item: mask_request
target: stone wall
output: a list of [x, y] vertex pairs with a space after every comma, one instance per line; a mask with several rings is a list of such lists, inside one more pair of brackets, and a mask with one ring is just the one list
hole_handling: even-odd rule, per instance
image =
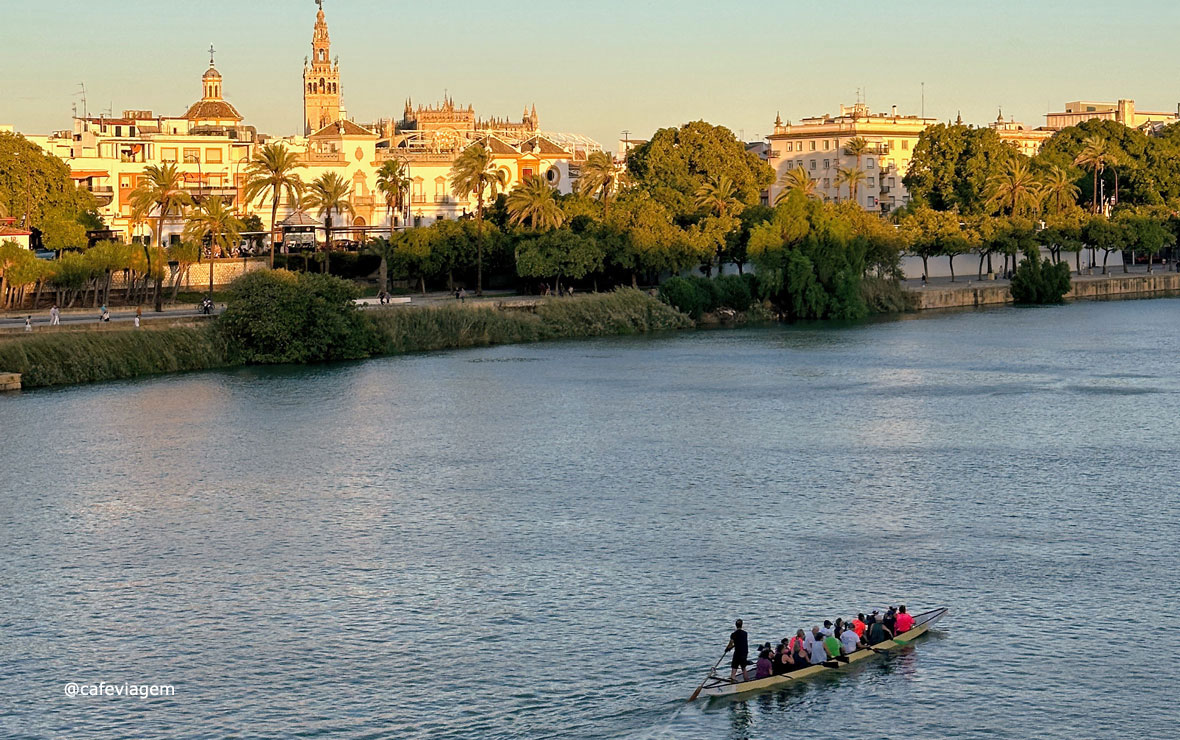
[[[248, 259], [234, 258], [213, 260], [213, 282], [215, 287], [225, 286], [243, 274], [267, 268], [269, 258], [252, 258]], [[180, 286], [182, 290], [200, 290], [207, 289], [209, 282], [209, 261], [205, 260], [200, 263], [191, 265]], [[117, 272], [112, 277], [112, 289], [121, 291], [125, 287], [123, 272]], [[165, 287], [171, 289], [175, 275], [175, 268], [171, 268], [165, 279]]]
[[[1067, 300], [1136, 297], [1180, 293], [1180, 273], [1159, 272], [1151, 274], [1121, 275], [1098, 278], [1074, 278], [1071, 290], [1066, 296]], [[1008, 283], [991, 285], [965, 285], [961, 287], [916, 289], [909, 291], [915, 296], [918, 310], [1002, 305], [1013, 301]]]

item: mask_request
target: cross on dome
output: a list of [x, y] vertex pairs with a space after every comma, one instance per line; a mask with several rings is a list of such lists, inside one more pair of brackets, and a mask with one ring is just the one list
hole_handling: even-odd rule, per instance
[[210, 57], [210, 67], [214, 66], [214, 59], [215, 49], [213, 44], [211, 44], [209, 49]]

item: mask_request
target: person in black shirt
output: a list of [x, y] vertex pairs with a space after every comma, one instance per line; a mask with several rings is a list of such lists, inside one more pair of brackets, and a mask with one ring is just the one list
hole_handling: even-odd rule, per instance
[[734, 654], [731, 663], [731, 681], [735, 681], [737, 669], [741, 668], [743, 681], [749, 681], [746, 669], [749, 663], [748, 658], [748, 634], [744, 631], [742, 619], [738, 619], [735, 623], [736, 628], [731, 635], [725, 653], [733, 649]]

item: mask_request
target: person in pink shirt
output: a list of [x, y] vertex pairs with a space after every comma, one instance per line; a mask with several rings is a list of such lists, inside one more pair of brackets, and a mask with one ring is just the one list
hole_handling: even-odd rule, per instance
[[912, 616], [908, 614], [905, 605], [900, 605], [896, 616], [895, 627], [896, 634], [900, 634], [913, 629], [915, 622]]

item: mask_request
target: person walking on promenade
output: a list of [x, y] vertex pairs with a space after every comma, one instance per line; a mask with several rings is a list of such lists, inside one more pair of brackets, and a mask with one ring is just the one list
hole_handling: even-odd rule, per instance
[[465, 303], [465, 299], [467, 296], [465, 289], [460, 289], [459, 294], [459, 299], [461, 303]]
[[110, 314], [107, 307], [104, 303], [101, 308], [100, 317], [100, 321], [105, 322], [110, 322]]
[[50, 310], [50, 326], [60, 326], [60, 312], [57, 305], [55, 303]]
[[32, 332], [31, 315], [26, 317], [25, 326], [25, 332]]

